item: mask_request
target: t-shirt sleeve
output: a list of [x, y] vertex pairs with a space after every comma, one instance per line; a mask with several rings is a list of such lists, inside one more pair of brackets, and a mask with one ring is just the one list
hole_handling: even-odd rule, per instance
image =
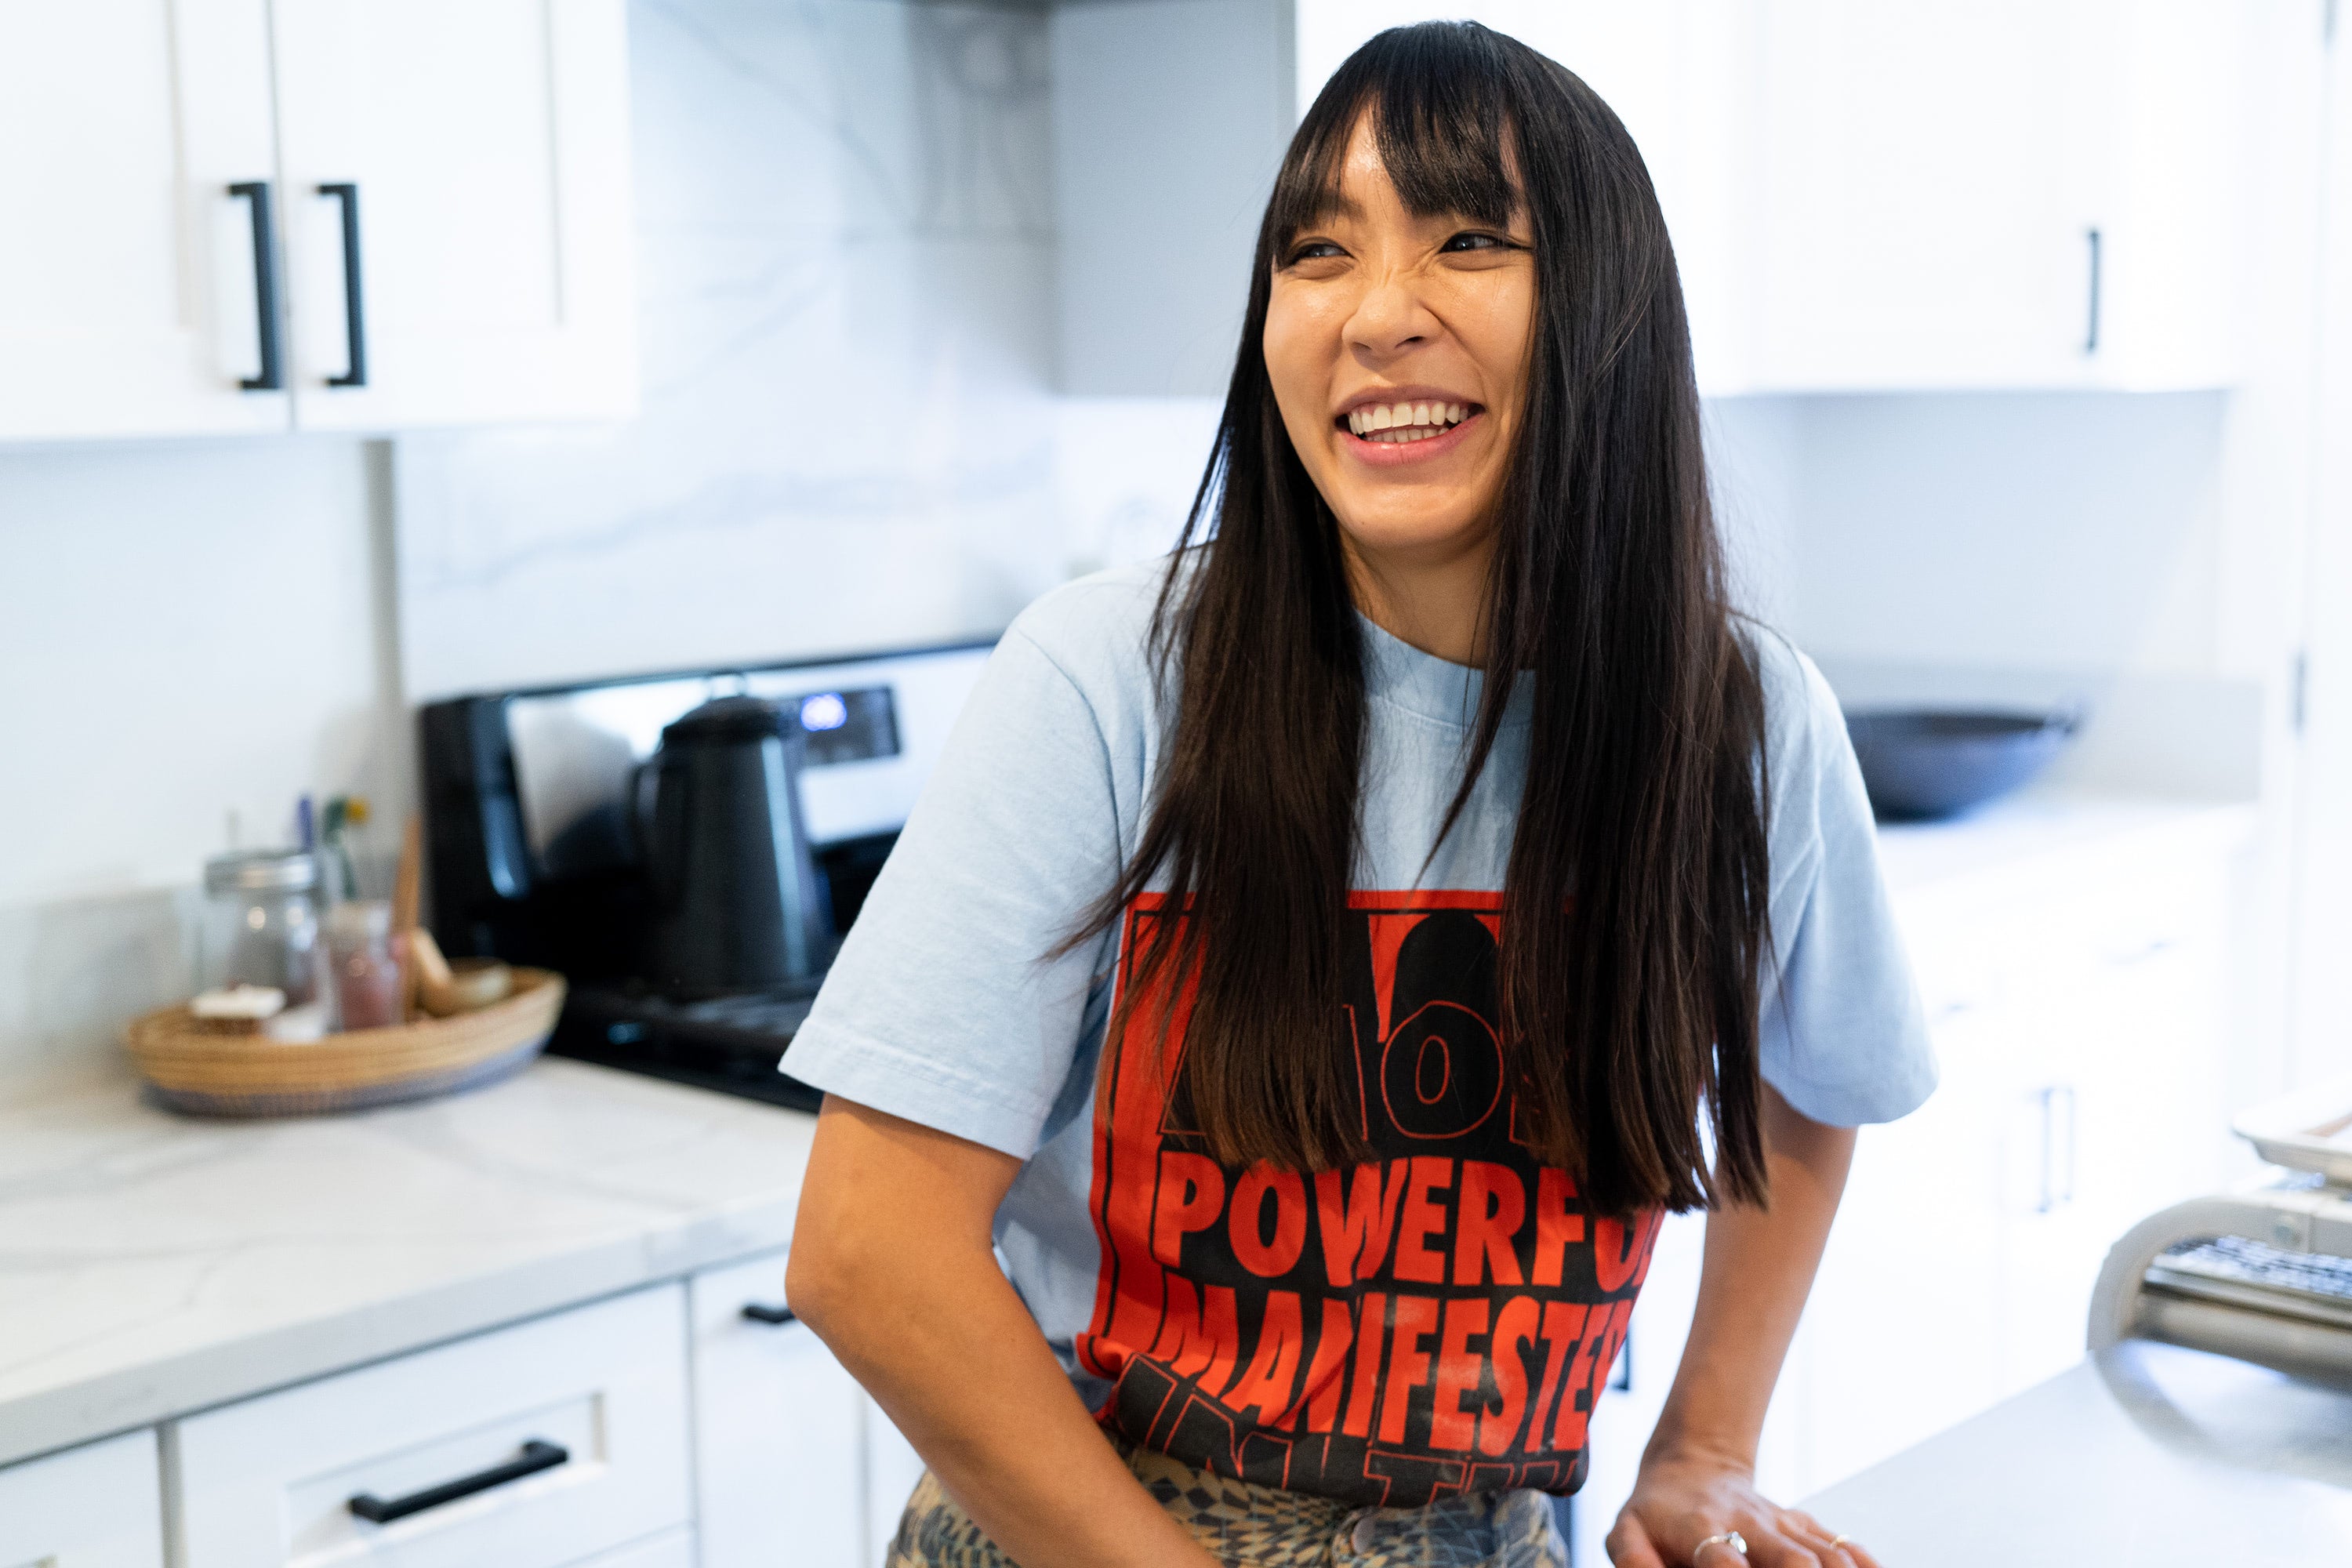
[[783, 1058], [782, 1069], [825, 1092], [1026, 1159], [1032, 1154], [1077, 1051], [1095, 973], [1109, 944], [1106, 937], [1058, 952], [1092, 902], [1114, 883], [1122, 861], [1108, 746], [1093, 709], [1074, 681], [1016, 622], [992, 655], [933, 773], [827, 976], [809, 1017]]
[[1759, 651], [1766, 677], [1773, 954], [1760, 979], [1760, 1038], [1762, 1076], [1798, 1110], [1819, 1122], [1846, 1126], [1895, 1120], [1916, 1109], [1933, 1090], [1938, 1075], [1905, 947], [1880, 868], [1874, 819], [1836, 699], [1810, 661], [1766, 636]]

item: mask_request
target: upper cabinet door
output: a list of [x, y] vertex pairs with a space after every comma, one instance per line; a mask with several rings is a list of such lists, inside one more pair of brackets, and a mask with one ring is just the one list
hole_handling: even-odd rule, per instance
[[257, 208], [277, 205], [266, 0], [0, 0], [0, 439], [209, 434], [286, 428], [289, 399], [266, 383], [258, 284], [274, 277], [273, 228], [256, 223]]
[[1577, 72], [1620, 114], [1651, 172], [1675, 249], [1704, 393], [2079, 388], [2158, 389], [2223, 385], [2231, 376], [2239, 257], [2231, 174], [2245, 165], [2241, 96], [2247, 8], [2184, 0], [1297, 0], [1298, 101], [1306, 104], [1351, 49], [1384, 26], [1441, 16], [1470, 16], [1519, 37]]
[[1759, 63], [1762, 158], [1751, 347], [1756, 379], [1772, 390], [2067, 385], [2087, 378], [2093, 342], [2095, 162], [2086, 155], [2102, 132], [2102, 95], [2078, 68], [2094, 57], [2096, 0], [1776, 0], [1765, 12]]
[[2231, 7], [2182, 0], [1776, 0], [1763, 10], [1756, 63], [1758, 178], [1748, 231], [1753, 295], [1732, 330], [1748, 385], [1762, 391], [2201, 386], [2228, 379], [2233, 323], [2229, 176], [2238, 145], [2238, 39], [2245, 20]]
[[272, 6], [289, 278], [295, 324], [290, 362], [299, 425], [307, 429], [379, 429], [488, 421], [627, 416], [635, 407], [635, 320], [624, 0], [279, 0]]

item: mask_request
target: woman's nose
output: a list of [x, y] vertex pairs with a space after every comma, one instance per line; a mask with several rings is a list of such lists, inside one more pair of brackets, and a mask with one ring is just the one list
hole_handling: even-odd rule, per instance
[[1346, 325], [1343, 332], [1349, 348], [1360, 356], [1381, 361], [1430, 340], [1439, 325], [1405, 277], [1391, 274], [1371, 282]]

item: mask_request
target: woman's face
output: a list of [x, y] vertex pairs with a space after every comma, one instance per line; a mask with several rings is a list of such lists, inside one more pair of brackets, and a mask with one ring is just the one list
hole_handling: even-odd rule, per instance
[[1404, 206], [1381, 163], [1368, 121], [1359, 121], [1344, 163], [1336, 213], [1300, 232], [1276, 258], [1263, 349], [1281, 416], [1300, 458], [1340, 524], [1349, 553], [1377, 570], [1417, 570], [1485, 559], [1492, 514], [1522, 414], [1537, 282], [1524, 214], [1502, 228], [1452, 216], [1416, 216]]

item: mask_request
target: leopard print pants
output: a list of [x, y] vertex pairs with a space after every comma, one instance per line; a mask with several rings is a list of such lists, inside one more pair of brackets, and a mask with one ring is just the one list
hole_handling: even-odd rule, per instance
[[[1528, 1490], [1447, 1498], [1421, 1508], [1363, 1509], [1302, 1493], [1281, 1490], [1196, 1470], [1160, 1453], [1121, 1446], [1128, 1464], [1148, 1490], [1226, 1568], [1567, 1568], [1568, 1551], [1555, 1528], [1549, 1497]], [[909, 1500], [887, 1560], [887, 1568], [1015, 1568], [927, 1470]]]

